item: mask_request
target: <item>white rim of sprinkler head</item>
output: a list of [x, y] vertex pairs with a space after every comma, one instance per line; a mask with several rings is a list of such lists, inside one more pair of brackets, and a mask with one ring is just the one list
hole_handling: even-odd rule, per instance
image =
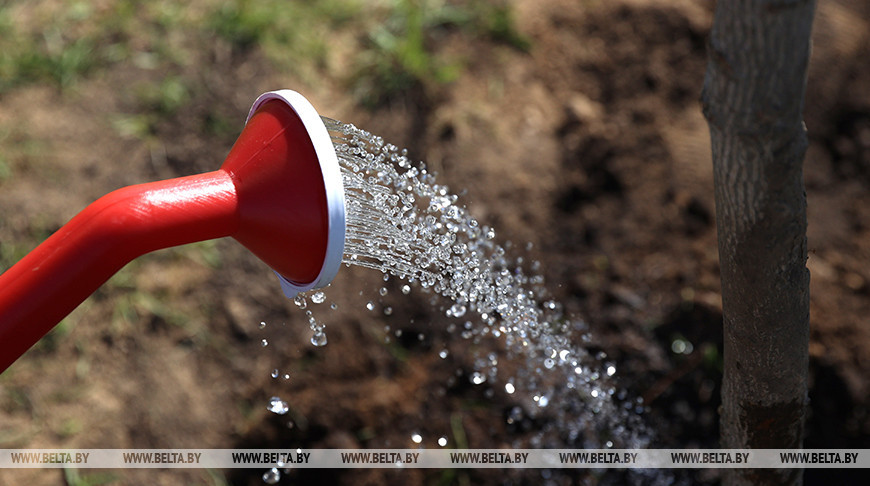
[[326, 254], [318, 276], [312, 282], [300, 285], [287, 279], [277, 272], [283, 292], [289, 298], [295, 297], [298, 293], [327, 286], [337, 274], [343, 257], [346, 227], [345, 202], [344, 191], [337, 156], [330, 136], [320, 116], [308, 100], [296, 91], [286, 89], [262, 93], [254, 102], [246, 119], [246, 124], [256, 111], [266, 102], [274, 99], [282, 101], [292, 108], [302, 122], [313, 145], [320, 167], [326, 193], [328, 217], [328, 234]]

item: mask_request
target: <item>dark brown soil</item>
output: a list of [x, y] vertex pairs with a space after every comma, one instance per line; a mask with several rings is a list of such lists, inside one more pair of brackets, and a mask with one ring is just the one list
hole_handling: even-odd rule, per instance
[[[217, 168], [238, 132], [215, 129], [211, 119], [241, 123], [251, 101], [262, 91], [286, 87], [305, 93], [323, 114], [358, 125], [404, 147], [429, 165], [479, 220], [496, 228], [500, 242], [514, 241], [512, 253], [541, 261], [550, 292], [591, 327], [595, 346], [617, 362], [623, 386], [645, 400], [656, 447], [717, 447], [722, 320], [708, 132], [698, 101], [705, 68], [705, 39], [713, 16], [710, 2], [637, 0], [598, 2], [514, 1], [518, 30], [532, 42], [528, 52], [482, 37], [471, 42], [460, 32], [445, 32], [439, 49], [467, 60], [467, 68], [453, 84], [418, 87], [373, 110], [357, 105], [340, 78], [317, 80], [277, 71], [256, 51], [205, 50], [180, 74], [206, 85], [184, 110], [158, 123], [152, 138], [127, 138], [112, 129], [112, 115], [141, 110], [127, 88], [136, 81], [161, 79], [161, 74], [131, 67], [107, 70], [62, 93], [45, 85], [22, 86], [0, 96], [0, 143], [12, 175], [0, 181], [0, 249], [19, 256], [101, 194], [125, 185]], [[468, 384], [470, 345], [445, 332], [444, 304], [417, 290], [406, 296], [375, 272], [344, 267], [327, 295], [339, 308], [319, 311], [327, 323], [328, 346], [313, 348], [304, 314], [283, 296], [269, 269], [232, 240], [149, 254], [129, 265], [0, 378], [0, 448], [238, 448], [283, 447], [342, 448], [412, 447], [411, 433], [419, 432], [430, 449], [444, 435], [452, 447], [508, 447], [540, 425], [532, 421], [509, 425], [504, 418], [515, 403], [496, 386], [491, 392]], [[832, 0], [819, 5], [805, 116], [811, 142], [805, 165], [808, 204], [811, 287], [811, 409], [805, 443], [807, 448], [870, 448], [870, 110], [870, 8], [859, 0]], [[282, 484], [541, 484], [539, 470], [494, 475], [479, 471], [376, 470], [293, 470]], [[261, 471], [121, 470], [104, 472], [106, 484], [261, 484]], [[66, 484], [59, 470], [0, 470], [0, 484]], [[862, 473], [809, 470], [805, 484], [860, 484]], [[620, 484], [629, 477], [578, 472], [554, 479], [557, 483]], [[718, 484], [716, 469], [674, 473], [684, 483]], [[292, 412], [280, 418], [264, 409], [272, 394], [287, 399]], [[684, 356], [670, 350], [675, 338], [691, 342], [695, 351]], [[290, 380], [270, 378], [273, 367], [290, 374]], [[378, 303], [375, 313], [363, 309], [367, 299]], [[372, 291], [382, 285], [390, 291], [385, 298]]]

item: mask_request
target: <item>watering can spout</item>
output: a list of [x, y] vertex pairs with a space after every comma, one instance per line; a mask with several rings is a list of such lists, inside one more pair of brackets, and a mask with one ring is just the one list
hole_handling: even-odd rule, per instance
[[345, 232], [345, 216], [344, 193], [336, 154], [330, 136], [317, 112], [300, 94], [285, 90], [262, 94], [253, 104], [245, 129], [220, 168], [232, 176], [238, 189], [240, 229], [233, 236], [277, 272], [286, 295], [290, 298], [299, 292], [326, 286], [336, 275], [343, 255]]
[[252, 106], [245, 128], [220, 169], [208, 173], [126, 187], [112, 192], [92, 203], [0, 277], [0, 373], [123, 266], [139, 256], [158, 249], [231, 235], [277, 272], [283, 291], [289, 298], [299, 292], [327, 285], [337, 273], [343, 253], [345, 224], [344, 195], [336, 155], [327, 131], [313, 107], [299, 93], [285, 90], [262, 94]]

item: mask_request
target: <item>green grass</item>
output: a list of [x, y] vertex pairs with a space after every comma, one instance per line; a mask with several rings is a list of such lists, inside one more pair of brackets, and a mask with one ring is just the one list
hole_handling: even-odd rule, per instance
[[485, 1], [449, 2], [441, 0], [393, 0], [382, 19], [369, 32], [358, 61], [352, 84], [358, 99], [366, 106], [375, 107], [411, 90], [430, 91], [457, 79], [465, 69], [465, 59], [444, 54], [441, 46], [450, 35], [459, 35], [465, 38], [485, 38], [523, 50], [530, 49], [530, 42], [516, 30], [512, 12], [506, 5]]
[[87, 2], [68, 2], [64, 10], [54, 15], [38, 29], [29, 29], [18, 24], [13, 16], [9, 5], [0, 6], [0, 94], [20, 85], [37, 82], [46, 82], [63, 89], [69, 88], [78, 80], [89, 73], [102, 62], [98, 47], [100, 40], [97, 35], [82, 33], [81, 28], [92, 21], [92, 10]]
[[207, 32], [215, 34], [237, 54], [257, 50], [278, 70], [293, 74], [308, 82], [318, 82], [326, 75], [336, 74], [327, 72], [327, 57], [338, 33], [350, 28], [358, 28], [373, 19], [364, 0], [308, 0], [289, 2], [282, 0], [224, 0], [208, 14], [204, 27]]
[[[527, 51], [531, 42], [516, 30], [512, 10], [502, 3], [481, 1], [449, 2], [442, 0], [390, 0], [382, 2], [363, 2], [359, 0], [338, 0], [286, 2], [279, 0], [228, 0], [221, 3], [208, 15], [205, 26], [239, 53], [259, 49], [277, 66], [310, 81], [316, 81], [323, 76], [346, 79], [357, 100], [366, 106], [376, 107], [411, 90], [431, 90], [456, 80], [465, 68], [465, 60], [444, 54], [440, 44], [453, 32], [466, 37], [481, 37]], [[352, 59], [337, 66], [328, 63], [337, 43], [353, 53]]]
[[64, 478], [64, 482], [66, 486], [98, 486], [116, 483], [120, 479], [114, 474], [105, 472], [87, 473], [77, 468], [63, 468]]
[[40, 163], [48, 151], [46, 143], [28, 135], [21, 126], [12, 121], [7, 125], [0, 126], [0, 187], [5, 182], [13, 179], [16, 173], [23, 170], [39, 170], [44, 164]]
[[400, 93], [417, 88], [424, 88], [453, 81], [460, 75], [462, 66], [460, 62], [437, 54], [435, 47], [437, 34], [446, 29], [463, 24], [468, 20], [465, 12], [442, 3], [435, 4], [419, 0], [396, 0], [384, 19], [369, 32], [366, 46], [359, 56], [353, 83], [356, 95], [363, 104], [372, 107], [382, 104]]
[[11, 2], [0, 5], [0, 95], [20, 86], [30, 84], [49, 84], [63, 91], [75, 86], [78, 82], [117, 64], [128, 62], [137, 67], [148, 69], [165, 68], [184, 64], [190, 57], [190, 48], [187, 44], [188, 34], [197, 27], [191, 9], [175, 2], [163, 1], [141, 2], [130, 0], [122, 0], [98, 7], [89, 2], [81, 0], [61, 2]]
[[532, 43], [530, 39], [519, 32], [516, 27], [513, 10], [507, 5], [495, 3], [477, 1], [470, 4], [473, 11], [473, 16], [476, 20], [474, 30], [480, 35], [522, 51], [527, 51], [531, 49]]
[[12, 174], [12, 170], [11, 166], [6, 157], [0, 154], [0, 183], [1, 183], [11, 178]]
[[131, 88], [135, 98], [136, 112], [131, 114], [124, 114], [113, 116], [112, 125], [118, 134], [125, 137], [147, 140], [151, 139], [156, 135], [158, 126], [162, 121], [175, 115], [192, 100], [192, 92], [189, 83], [179, 76], [170, 74], [157, 83], [143, 82]]
[[[0, 96], [19, 86], [36, 83], [49, 84], [63, 91], [108, 68], [125, 63], [138, 68], [169, 73], [167, 79], [147, 87], [135, 86], [136, 111], [114, 117], [113, 126], [123, 136], [146, 139], [154, 135], [156, 126], [199, 93], [203, 79], [184, 79], [184, 67], [215, 49], [215, 37], [233, 53], [245, 54], [258, 50], [279, 72], [284, 71], [312, 84], [324, 79], [344, 80], [359, 102], [373, 108], [410, 92], [428, 93], [459, 78], [467, 65], [461, 54], [446, 54], [443, 48], [449, 37], [483, 38], [521, 50], [528, 50], [531, 42], [517, 31], [511, 8], [503, 1], [391, 0], [368, 2], [361, 0], [208, 0], [191, 5], [163, 0], [145, 2], [122, 0], [98, 7], [84, 0], [60, 2], [12, 2], [0, 6]], [[205, 123], [205, 128], [220, 134], [226, 129], [219, 117]], [[28, 10], [28, 22], [20, 22], [20, 10]]]
[[270, 30], [271, 25], [276, 21], [281, 12], [281, 3], [273, 1], [258, 2], [249, 0], [237, 0], [233, 1], [226, 1], [211, 13], [206, 24], [221, 38], [237, 49], [244, 50], [250, 49], [261, 42]]

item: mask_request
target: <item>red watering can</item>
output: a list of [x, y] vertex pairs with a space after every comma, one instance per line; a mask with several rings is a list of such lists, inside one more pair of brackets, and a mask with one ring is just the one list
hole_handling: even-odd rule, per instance
[[0, 276], [0, 373], [4, 370], [115, 273], [133, 259], [153, 250], [231, 235], [276, 271], [285, 294], [292, 298], [296, 293], [327, 285], [338, 271], [344, 248], [345, 220], [344, 193], [336, 154], [325, 126], [312, 105], [296, 91], [283, 90], [262, 94], [252, 105], [245, 127], [220, 169], [213, 172], [121, 188], [98, 199]]

